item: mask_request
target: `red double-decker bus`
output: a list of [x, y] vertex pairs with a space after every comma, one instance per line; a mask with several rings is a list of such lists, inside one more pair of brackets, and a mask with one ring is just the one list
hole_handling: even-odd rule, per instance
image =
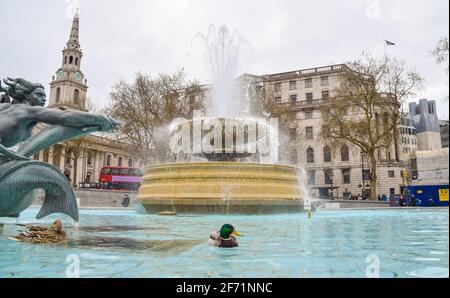
[[100, 184], [103, 189], [116, 190], [138, 191], [141, 181], [141, 172], [139, 168], [121, 167], [103, 167], [100, 173]]

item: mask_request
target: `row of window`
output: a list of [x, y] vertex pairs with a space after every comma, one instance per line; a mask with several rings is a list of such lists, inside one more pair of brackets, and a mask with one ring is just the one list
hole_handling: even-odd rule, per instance
[[74, 64], [78, 66], [78, 57], [75, 57], [75, 60], [73, 56], [70, 56], [69, 58], [66, 56], [64, 56], [64, 64], [68, 64], [69, 61], [69, 64]]
[[415, 153], [416, 151], [416, 149], [414, 149], [407, 147], [403, 147], [403, 153]]
[[[112, 156], [108, 154], [106, 158], [105, 165], [106, 166], [112, 166]], [[120, 167], [124, 166], [123, 165], [123, 158], [121, 157], [119, 157], [117, 162], [117, 166]], [[130, 159], [128, 161], [128, 167], [133, 167], [133, 161], [134, 160]]]
[[[313, 86], [313, 79], [311, 78], [309, 78], [304, 80], [304, 88], [312, 88]], [[320, 78], [321, 84], [321, 86], [329, 86], [329, 77], [327, 76], [323, 76]], [[298, 84], [297, 85], [298, 82], [294, 80], [289, 82], [289, 90], [297, 90]], [[277, 92], [281, 92], [282, 84], [281, 82], [274, 84], [274, 91]]]
[[[329, 185], [337, 183], [336, 182], [333, 171], [332, 169], [327, 169], [323, 170], [324, 177], [324, 181], [325, 185]], [[341, 183], [344, 184], [351, 184], [351, 171], [350, 167], [345, 169], [341, 169]], [[308, 185], [316, 185], [316, 170], [308, 170], [307, 173], [307, 181]], [[362, 170], [362, 177], [363, 181], [369, 181], [370, 179], [370, 170]], [[395, 178], [395, 171], [389, 169], [388, 173], [388, 177], [391, 178]]]
[[416, 130], [412, 128], [408, 128], [402, 127], [400, 128], [401, 134], [416, 135]]
[[[308, 104], [313, 104], [314, 99], [313, 94], [314, 93], [310, 92], [305, 94], [306, 102]], [[289, 101], [292, 102], [297, 102], [298, 100], [298, 95], [296, 94], [293, 94], [289, 95]], [[322, 99], [324, 100], [328, 100], [329, 98], [329, 91], [322, 91]], [[281, 96], [278, 96], [274, 98], [277, 103], [281, 103], [282, 102], [282, 98]]]
[[[343, 145], [340, 150], [341, 160], [342, 162], [349, 161], [350, 157], [349, 148], [347, 145]], [[331, 150], [329, 146], [325, 146], [323, 150], [323, 161], [327, 163], [333, 162], [332, 161], [332, 154]], [[306, 150], [306, 159], [308, 164], [316, 163], [315, 162], [315, 156], [314, 149], [310, 147]], [[290, 156], [290, 161], [293, 163], [298, 163], [297, 152], [296, 150], [292, 150]]]
[[[323, 150], [323, 161], [326, 162], [332, 162], [332, 154], [331, 150], [329, 146], [325, 146]], [[341, 161], [349, 161], [349, 148], [347, 145], [343, 145], [340, 150], [341, 156]], [[315, 161], [315, 156], [314, 149], [310, 147], [309, 147], [306, 152], [307, 158], [307, 163], [314, 163]]]
[[[325, 185], [330, 185], [335, 183], [336, 182], [334, 179], [333, 170], [331, 169], [325, 169], [324, 171], [323, 169], [324, 177], [324, 181]], [[351, 182], [351, 174], [350, 176], [351, 170], [349, 169], [342, 169], [341, 172], [342, 174], [341, 179], [342, 177], [341, 183], [344, 184], [350, 184]], [[316, 170], [308, 170], [307, 173], [307, 181], [308, 185], [315, 185], [316, 183]]]
[[415, 138], [402, 137], [402, 143], [404, 144], [413, 145], [417, 145], [417, 139]]

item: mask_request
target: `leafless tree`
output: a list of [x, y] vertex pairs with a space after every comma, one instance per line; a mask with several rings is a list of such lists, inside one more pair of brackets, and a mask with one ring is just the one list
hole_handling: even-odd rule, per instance
[[444, 64], [448, 75], [449, 71], [449, 42], [448, 37], [442, 37], [438, 42], [436, 47], [435, 49], [431, 51], [431, 53], [436, 59], [436, 63], [439, 64]]
[[89, 142], [87, 141], [89, 136], [81, 137], [67, 141], [63, 143], [64, 149], [61, 153], [64, 158], [65, 167], [73, 164], [73, 171], [71, 171], [71, 177], [73, 187], [78, 187], [77, 183], [78, 167], [78, 161], [84, 158], [87, 154], [87, 150]]
[[348, 62], [338, 76], [339, 84], [333, 91], [328, 103], [323, 110], [323, 128], [321, 132], [322, 139], [333, 148], [340, 148], [345, 144], [353, 144], [360, 148], [361, 152], [368, 156], [370, 163], [370, 199], [374, 200], [376, 196], [377, 172], [377, 165], [380, 159], [377, 153], [394, 146], [396, 159], [398, 162], [398, 127], [403, 114], [402, 108], [408, 97], [412, 96], [422, 86], [423, 78], [416, 72], [406, 66], [405, 62], [392, 58], [376, 58], [367, 53], [362, 58], [352, 62]]
[[121, 81], [114, 85], [111, 95], [111, 104], [104, 112], [122, 123], [116, 135], [119, 141], [129, 144], [129, 151], [138, 156], [147, 164], [154, 162], [167, 162], [172, 157], [170, 153], [167, 127], [173, 119], [180, 117], [191, 118], [194, 110], [204, 110], [204, 93], [196, 81], [186, 82], [183, 69], [173, 74], [160, 74], [154, 78], [146, 74], [138, 73], [132, 83]]
[[276, 118], [278, 121], [278, 136], [279, 148], [283, 148], [283, 150], [279, 150], [279, 160], [290, 163], [296, 164], [297, 160], [295, 150], [298, 146], [298, 136], [293, 137], [291, 131], [293, 129], [292, 125], [296, 123], [296, 113], [295, 108], [289, 104], [283, 104], [277, 100], [276, 94], [273, 85], [263, 79], [259, 78], [249, 84], [249, 90], [247, 93], [250, 105], [250, 115], [255, 117], [270, 118]]

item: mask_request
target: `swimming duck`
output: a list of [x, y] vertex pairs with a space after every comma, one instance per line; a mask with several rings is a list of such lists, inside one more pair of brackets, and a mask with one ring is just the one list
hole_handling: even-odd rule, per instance
[[19, 234], [14, 237], [10, 237], [11, 240], [23, 242], [30, 242], [36, 244], [55, 243], [59, 243], [67, 241], [68, 237], [66, 233], [63, 229], [62, 221], [58, 219], [49, 227], [34, 226], [30, 225], [25, 225], [28, 230]]
[[216, 231], [212, 233], [211, 234], [209, 240], [208, 238], [208, 243], [211, 245], [220, 247], [224, 247], [229, 248], [238, 246], [238, 242], [236, 237], [234, 236], [241, 236], [241, 234], [235, 230], [235, 229], [232, 225], [228, 224], [224, 224], [221, 228], [220, 231]]

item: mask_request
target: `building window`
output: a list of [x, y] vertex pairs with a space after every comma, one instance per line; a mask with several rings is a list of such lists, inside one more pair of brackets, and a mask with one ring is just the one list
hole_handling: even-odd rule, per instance
[[311, 140], [314, 138], [313, 135], [313, 127], [306, 127], [305, 129], [306, 139]]
[[324, 170], [325, 185], [326, 184], [328, 185], [333, 184], [333, 170], [331, 169], [328, 169]]
[[308, 105], [311, 104], [312, 104], [313, 100], [313, 93], [306, 93], [306, 100]]
[[75, 61], [75, 65], [78, 65], [78, 57], [76, 57]]
[[349, 149], [347, 145], [343, 145], [341, 148], [341, 161], [349, 161]]
[[278, 104], [282, 102], [282, 98], [278, 96], [279, 97], [275, 97], [275, 102]]
[[61, 89], [59, 86], [56, 90], [56, 103], [59, 103], [60, 102], [61, 94]]
[[106, 166], [111, 166], [111, 155], [107, 155], [106, 164]]
[[80, 90], [76, 89], [74, 91], [74, 103], [75, 105], [79, 105], [79, 91]]
[[350, 184], [351, 182], [350, 173], [351, 173], [350, 169], [342, 169], [342, 174], [343, 184]]
[[328, 76], [322, 76], [321, 79], [321, 86], [328, 86], [329, 84], [329, 80]]
[[323, 154], [324, 162], [331, 162], [332, 160], [331, 150], [329, 146], [325, 146], [323, 150]]
[[289, 89], [292, 90], [296, 90], [297, 88], [296, 81], [290, 81], [289, 84]]
[[277, 92], [281, 92], [281, 83], [275, 83], [274, 86], [274, 91]]
[[296, 102], [297, 100], [297, 95], [290, 95], [290, 101], [292, 102]]
[[128, 161], [128, 167], [133, 167], [133, 161], [134, 160], [130, 159]]
[[305, 119], [312, 119], [313, 117], [313, 112], [312, 111], [308, 111], [306, 112], [305, 113]]
[[314, 163], [314, 149], [310, 147], [309, 149], [308, 147], [306, 154], [307, 152], [307, 163]]
[[306, 79], [305, 82], [305, 88], [311, 88], [313, 87], [312, 80], [313, 79]]
[[328, 100], [329, 98], [329, 91], [322, 91], [322, 99], [324, 100]]
[[297, 138], [297, 129], [295, 128], [291, 128], [290, 131], [290, 139], [292, 140], [296, 140]]
[[308, 170], [307, 175], [307, 181], [308, 185], [315, 185], [315, 170]]
[[67, 56], [64, 56], [64, 64], [67, 64]]
[[389, 170], [388, 173], [388, 177], [390, 178], [394, 178], [395, 176], [395, 171], [391, 170]]
[[122, 163], [123, 165], [122, 161], [123, 161], [122, 157], [119, 157], [118, 160], [118, 166], [121, 167], [122, 167]]
[[73, 62], [73, 56], [70, 56], [69, 60], [69, 64], [72, 64]]

